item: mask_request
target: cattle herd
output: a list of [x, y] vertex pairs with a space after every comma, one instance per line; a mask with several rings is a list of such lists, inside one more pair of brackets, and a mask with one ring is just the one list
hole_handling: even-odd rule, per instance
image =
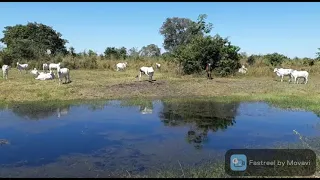
[[[42, 65], [43, 72], [41, 72], [35, 68], [29, 72], [34, 75], [36, 80], [50, 80], [55, 79], [56, 74], [53, 72], [54, 68], [57, 72], [57, 76], [59, 80], [59, 85], [60, 85], [63, 78], [65, 78], [65, 83], [69, 83], [71, 82], [70, 77], [70, 70], [67, 68], [61, 68], [61, 64], [59, 63], [52, 63], [48, 64], [46, 63]], [[148, 67], [144, 66], [139, 69], [139, 74], [135, 78], [139, 78], [139, 82], [143, 73], [149, 77], [149, 81], [153, 81], [152, 80], [154, 74], [154, 70], [152, 66]], [[17, 68], [20, 73], [23, 71], [27, 72], [26, 73], [27, 75], [29, 66], [28, 64], [21, 64], [17, 61]], [[11, 69], [9, 65], [3, 65], [2, 67], [3, 77], [4, 79], [8, 79], [9, 70]], [[128, 62], [123, 62], [125, 63], [120, 63], [116, 64], [116, 69], [117, 71], [126, 69]], [[156, 69], [160, 69], [161, 65], [158, 63], [156, 63]]]
[[[57, 76], [59, 80], [59, 86], [63, 78], [65, 78], [65, 83], [71, 83], [70, 76], [70, 70], [67, 68], [62, 68], [60, 63], [54, 64], [56, 63], [52, 63], [48, 64], [46, 63], [42, 65], [43, 72], [41, 72], [35, 68], [31, 72], [35, 77], [36, 80], [50, 80], [55, 79], [56, 74], [53, 72], [54, 68], [57, 72]], [[298, 84], [298, 78], [304, 78], [305, 85], [308, 81], [309, 72], [305, 71], [299, 71], [291, 69], [275, 68], [274, 71], [277, 76], [281, 77], [281, 82], [283, 82], [284, 76], [289, 76], [289, 83], [293, 78], [294, 82]], [[148, 76], [151, 82], [154, 74], [154, 70], [152, 66], [148, 67], [144, 66], [139, 69], [139, 73], [136, 77], [140, 80], [143, 73]], [[2, 65], [3, 79], [8, 79], [8, 73], [10, 69], [10, 65]], [[17, 61], [17, 68], [20, 73], [24, 70], [27, 74], [28, 64], [21, 64]], [[124, 70], [129, 63], [125, 62], [116, 64], [116, 71]], [[207, 63], [206, 70], [208, 79], [212, 79], [211, 74], [212, 68], [211, 63]], [[247, 73], [248, 69], [243, 65], [238, 71], [238, 72], [243, 74]], [[156, 63], [156, 69], [160, 69], [161, 65], [158, 63]]]
[[[55, 78], [55, 73], [51, 70], [56, 69], [57, 73], [57, 77], [59, 78], [59, 85], [60, 85], [63, 78], [65, 78], [65, 83], [67, 83], [71, 82], [70, 77], [70, 72], [68, 68], [62, 68], [60, 67], [60, 63], [56, 64], [55, 63], [52, 63], [48, 64], [43, 64], [43, 72], [38, 71], [35, 67], [30, 73], [37, 77], [34, 78], [37, 80], [51, 80]], [[27, 74], [29, 66], [28, 64], [20, 64], [18, 61], [17, 63], [17, 68], [20, 73], [22, 73], [22, 71], [25, 71], [26, 73]], [[8, 75], [10, 68], [10, 66], [8, 65], [3, 65], [2, 67], [3, 77], [4, 79], [8, 79]], [[49, 73], [46, 71], [49, 70]]]
[[298, 78], [303, 78], [304, 80], [305, 85], [308, 81], [308, 79], [309, 73], [306, 71], [301, 71], [290, 69], [278, 68], [280, 69], [276, 68], [275, 67], [274, 71], [277, 75], [277, 76], [281, 77], [281, 82], [283, 82], [283, 77], [285, 76], [289, 76], [289, 81], [290, 83], [292, 79], [294, 79], [294, 83], [298, 84]]
[[[300, 71], [292, 69], [279, 68], [275, 68], [274, 71], [275, 72], [277, 76], [281, 77], [281, 82], [283, 82], [284, 75], [285, 76], [289, 76], [289, 81], [290, 83], [293, 79], [294, 81], [294, 83], [298, 84], [298, 79], [303, 77], [305, 85], [308, 81], [308, 79], [309, 73], [306, 71]], [[242, 67], [237, 71], [240, 73], [245, 74], [248, 70], [243, 64]]]

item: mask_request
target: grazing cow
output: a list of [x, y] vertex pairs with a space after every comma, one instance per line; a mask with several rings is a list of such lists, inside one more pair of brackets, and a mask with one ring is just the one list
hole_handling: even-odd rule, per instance
[[71, 82], [70, 77], [70, 70], [67, 68], [62, 68], [58, 67], [57, 70], [59, 81], [59, 85], [61, 84], [60, 81], [61, 82], [64, 77], [65, 79], [65, 83], [69, 83]]
[[152, 78], [154, 74], [154, 70], [153, 67], [148, 67], [142, 66], [144, 67], [141, 67], [139, 71], [140, 71], [139, 75], [136, 76], [137, 79], [139, 76], [139, 82], [143, 73], [144, 74], [148, 76], [149, 77], [149, 81], [152, 81]]
[[156, 64], [156, 68], [159, 69], [161, 68], [161, 64], [157, 63]]
[[307, 85], [309, 73], [306, 71], [301, 71], [293, 70], [291, 73], [291, 78], [294, 78], [294, 81], [297, 85], [298, 83], [297, 78], [304, 78], [305, 85], [306, 83]]
[[276, 68], [275, 67], [274, 71], [277, 75], [277, 76], [281, 77], [281, 82], [283, 82], [283, 77], [285, 76], [289, 76], [289, 83], [291, 80], [291, 72], [295, 70], [291, 69], [287, 69], [279, 68], [280, 69]]
[[39, 80], [51, 80], [55, 78], [55, 73], [54, 75], [53, 71], [49, 71], [49, 73], [42, 73], [44, 72], [39, 73], [39, 75], [34, 79]]
[[4, 79], [8, 79], [8, 72], [10, 68], [11, 67], [7, 65], [3, 65], [2, 67], [3, 77]]
[[127, 62], [123, 62], [125, 63], [119, 63], [116, 65], [117, 71], [122, 70], [124, 70], [126, 68], [127, 64]]
[[212, 65], [209, 61], [206, 66], [206, 70], [205, 68], [207, 74], [207, 78], [209, 79], [213, 79], [211, 75], [212, 71]]
[[243, 64], [241, 68], [239, 68], [238, 72], [244, 74], [246, 73], [248, 69], [246, 68], [245, 67]]
[[54, 64], [56, 63], [50, 63], [49, 66], [49, 71], [53, 69], [57, 69], [60, 68], [60, 63]]
[[31, 75], [32, 73], [33, 75], [38, 76], [40, 74], [38, 70], [35, 68], [31, 71]]
[[28, 64], [19, 64], [19, 62], [17, 62], [17, 68], [21, 74], [22, 69], [23, 70], [27, 71], [26, 72], [27, 75]]
[[46, 63], [44, 63], [42, 67], [43, 67], [43, 70], [46, 74], [47, 70], [49, 70], [49, 65]]

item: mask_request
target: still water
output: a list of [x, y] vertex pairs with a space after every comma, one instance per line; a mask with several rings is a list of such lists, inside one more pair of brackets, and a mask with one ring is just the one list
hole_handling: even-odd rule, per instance
[[31, 104], [17, 105], [5, 108], [0, 111], [0, 139], [5, 139], [10, 143], [0, 146], [0, 177], [79, 177], [91, 177], [100, 172], [110, 173], [124, 170], [129, 173], [141, 173], [155, 170], [160, 167], [179, 167], [180, 164], [193, 166], [208, 161], [217, 161], [222, 160], [226, 151], [233, 148], [271, 148], [279, 144], [285, 145], [298, 142], [299, 138], [293, 133], [294, 129], [305, 136], [312, 137], [320, 136], [320, 132], [318, 128], [319, 119], [313, 112], [281, 110], [264, 103], [245, 103], [187, 102], [168, 102], [156, 101], [144, 102], [137, 105], [133, 105], [127, 102], [115, 101], [110, 101], [102, 103], [75, 105], [58, 105]]

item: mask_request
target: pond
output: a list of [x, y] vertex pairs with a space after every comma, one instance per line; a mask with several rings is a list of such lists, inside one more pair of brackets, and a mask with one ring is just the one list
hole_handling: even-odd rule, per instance
[[137, 103], [133, 103], [129, 101], [109, 101], [92, 104], [63, 105], [39, 104], [19, 104], [3, 108], [0, 112], [0, 139], [4, 139], [9, 142], [0, 146], [0, 177], [105, 177], [124, 172], [130, 174], [154, 172], [163, 167], [181, 168], [181, 166], [193, 166], [208, 162], [219, 162], [224, 159], [224, 154], [227, 150], [235, 148], [271, 148], [279, 144], [286, 145], [299, 142], [299, 137], [292, 132], [296, 130], [307, 137], [316, 137], [320, 135], [318, 127], [319, 119], [313, 112], [285, 110], [274, 107], [262, 102], [221, 103], [206, 101], [173, 102], [156, 100]]

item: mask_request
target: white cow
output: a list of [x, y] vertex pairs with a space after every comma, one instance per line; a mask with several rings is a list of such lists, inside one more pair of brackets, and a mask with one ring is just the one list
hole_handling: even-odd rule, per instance
[[125, 63], [119, 63], [116, 65], [117, 71], [122, 70], [124, 70], [126, 68], [127, 64], [127, 62], [123, 62]]
[[10, 68], [10, 66], [6, 65], [4, 65], [2, 66], [3, 78], [8, 79], [8, 72]]
[[67, 68], [62, 68], [58, 67], [57, 70], [59, 81], [59, 85], [63, 78], [65, 78], [65, 83], [67, 83], [71, 82], [70, 77], [70, 70]]
[[35, 68], [31, 71], [31, 75], [32, 73], [33, 75], [38, 76], [40, 74], [38, 70]]
[[139, 77], [139, 82], [143, 73], [144, 74], [148, 76], [149, 76], [149, 81], [152, 81], [152, 78], [154, 74], [154, 70], [153, 67], [146, 67], [144, 66], [140, 68], [140, 72], [139, 75], [136, 76], [136, 78]]
[[44, 72], [39, 73], [39, 75], [34, 79], [39, 80], [51, 80], [55, 78], [55, 73], [53, 73], [53, 71], [48, 72], [50, 73], [42, 73]]
[[160, 69], [161, 65], [162, 64], [156, 63], [156, 68], [159, 69]]
[[239, 68], [238, 72], [244, 74], [246, 73], [248, 69], [246, 68], [245, 67], [243, 64], [241, 68]]
[[23, 70], [27, 71], [26, 72], [27, 74], [28, 64], [20, 64], [18, 61], [17, 63], [17, 68], [21, 74], [22, 69]]
[[49, 66], [49, 71], [53, 69], [57, 69], [60, 68], [60, 63], [54, 64], [56, 63], [50, 63]]
[[307, 85], [309, 73], [306, 71], [299, 71], [295, 70], [291, 72], [291, 78], [293, 78], [295, 83], [298, 84], [297, 78], [304, 78], [305, 85], [306, 83]]
[[281, 82], [283, 82], [283, 77], [285, 76], [289, 76], [289, 83], [291, 80], [291, 72], [295, 70], [291, 69], [287, 69], [279, 68], [280, 69], [276, 68], [275, 67], [274, 71], [277, 75], [277, 76], [281, 77]]
[[48, 69], [49, 71], [49, 65], [46, 63], [44, 63], [42, 67], [43, 67], [43, 71], [46, 72], [47, 72]]

